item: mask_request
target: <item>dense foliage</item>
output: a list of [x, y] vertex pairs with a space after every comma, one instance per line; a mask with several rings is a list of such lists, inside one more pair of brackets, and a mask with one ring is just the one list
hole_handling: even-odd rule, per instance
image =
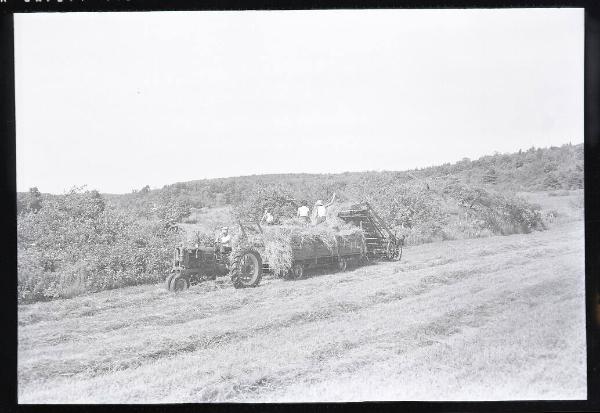
[[454, 177], [436, 179], [429, 182], [398, 183], [390, 182], [380, 182], [378, 186], [360, 188], [360, 193], [375, 209], [394, 231], [405, 236], [408, 244], [417, 244], [441, 240], [481, 237], [496, 234], [526, 233], [544, 228], [542, 217], [537, 207], [507, 191], [500, 192], [473, 185], [465, 185]]
[[275, 217], [276, 224], [281, 217], [291, 217], [295, 216], [297, 206], [299, 206], [297, 202], [289, 191], [282, 185], [278, 185], [264, 186], [256, 183], [247, 193], [245, 198], [234, 203], [233, 213], [236, 220], [243, 222], [249, 222], [254, 223], [260, 221], [264, 212], [267, 211]]
[[64, 195], [46, 199], [39, 210], [20, 213], [17, 223], [18, 245], [18, 295], [21, 300], [28, 301], [70, 296], [86, 291], [94, 291], [161, 280], [168, 269], [176, 234], [168, 230], [164, 222], [141, 219], [125, 211], [108, 206], [99, 192], [75, 189]]

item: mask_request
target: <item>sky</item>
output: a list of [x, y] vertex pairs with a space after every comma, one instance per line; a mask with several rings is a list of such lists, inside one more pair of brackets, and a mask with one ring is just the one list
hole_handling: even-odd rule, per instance
[[517, 9], [509, 10], [388, 10], [242, 11], [20, 14], [15, 16], [15, 63], [17, 191], [36, 186], [43, 192], [61, 193], [76, 185], [106, 193], [126, 193], [149, 184], [152, 189], [173, 183], [198, 179], [272, 173], [328, 173], [371, 170], [403, 170], [522, 149], [583, 142], [583, 78], [584, 14], [582, 9]]

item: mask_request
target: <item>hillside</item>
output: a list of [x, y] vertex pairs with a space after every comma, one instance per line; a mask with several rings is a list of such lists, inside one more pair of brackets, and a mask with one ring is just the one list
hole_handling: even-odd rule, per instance
[[[195, 208], [212, 208], [240, 203], [258, 186], [285, 188], [294, 199], [313, 201], [320, 198], [328, 198], [334, 191], [344, 199], [359, 194], [366, 188], [375, 186], [384, 187], [390, 184], [418, 184], [422, 185], [441, 180], [452, 180], [472, 186], [478, 186], [503, 192], [553, 190], [566, 189], [583, 189], [583, 144], [565, 144], [560, 147], [534, 148], [509, 154], [495, 154], [472, 160], [465, 158], [458, 162], [407, 171], [383, 171], [349, 172], [337, 174], [274, 174], [198, 180], [171, 184], [159, 189], [152, 189], [148, 186], [127, 194], [101, 194], [105, 199], [116, 207], [132, 209], [149, 216], [163, 205], [177, 206], [184, 209]], [[42, 194], [34, 187], [34, 193], [18, 193], [18, 213], [30, 209], [32, 203], [56, 196], [49, 194]]]
[[389, 183], [408, 184], [417, 181], [427, 182], [443, 179], [457, 179], [460, 183], [490, 188], [502, 191], [532, 191], [583, 188], [583, 144], [572, 145], [567, 144], [560, 147], [534, 148], [509, 154], [496, 154], [482, 157], [475, 160], [463, 159], [458, 162], [407, 171], [359, 172], [349, 172], [338, 174], [291, 174], [259, 175], [214, 179], [209, 179], [175, 183], [153, 191], [148, 187], [123, 195], [111, 195], [106, 198], [122, 206], [159, 203], [166, 197], [184, 202], [195, 208], [223, 206], [239, 202], [251, 191], [254, 185], [286, 187], [295, 199], [305, 199], [314, 200], [328, 197], [334, 192], [341, 194], [359, 193], [366, 186]]
[[581, 399], [586, 397], [586, 366], [583, 231], [582, 221], [559, 224], [548, 231], [475, 240], [461, 240], [406, 247], [402, 261], [365, 266], [344, 273], [320, 274], [293, 283], [269, 277], [258, 289], [233, 290], [227, 277], [195, 286], [177, 295], [157, 286], [130, 287], [71, 299], [20, 306], [18, 387], [20, 403], [129, 403], [343, 401], [378, 400], [498, 400]]

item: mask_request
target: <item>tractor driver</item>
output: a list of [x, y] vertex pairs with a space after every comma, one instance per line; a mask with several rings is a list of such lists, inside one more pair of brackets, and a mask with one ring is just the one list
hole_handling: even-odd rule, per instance
[[218, 237], [217, 242], [219, 244], [219, 248], [221, 253], [227, 253], [231, 252], [232, 248], [231, 247], [231, 236], [229, 233], [229, 229], [227, 226], [223, 226], [225, 227], [222, 227], [220, 236]]

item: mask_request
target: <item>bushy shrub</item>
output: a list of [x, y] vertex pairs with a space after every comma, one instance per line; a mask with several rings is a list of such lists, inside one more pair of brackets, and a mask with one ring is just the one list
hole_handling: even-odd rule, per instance
[[157, 218], [166, 223], [172, 223], [179, 222], [191, 214], [191, 207], [190, 202], [184, 199], [172, 199], [165, 193], [161, 198], [160, 202], [154, 206], [153, 211]]
[[24, 193], [17, 193], [17, 213], [19, 214], [24, 212], [28, 212], [37, 211], [42, 208], [42, 195], [37, 187], [31, 187], [28, 192]]
[[453, 181], [445, 186], [443, 192], [447, 195], [456, 199], [464, 214], [465, 220], [471, 223], [475, 230], [488, 230], [493, 234], [529, 233], [533, 230], [542, 230], [544, 226], [539, 206], [533, 205], [518, 197], [487, 190], [486, 189], [469, 186]]
[[133, 214], [106, 207], [102, 198], [97, 192], [74, 189], [67, 194], [48, 200], [38, 212], [30, 212], [19, 215], [17, 222], [18, 244], [18, 298], [23, 301], [30, 301], [72, 296], [87, 291], [95, 291], [161, 280], [169, 267], [174, 239], [174, 234], [166, 229], [161, 222], [137, 219]]
[[417, 182], [410, 184], [400, 184], [388, 183], [387, 186], [379, 187], [377, 192], [365, 190], [372, 205], [399, 236], [405, 236], [406, 244], [413, 245], [443, 240], [491, 236], [497, 234], [527, 233], [545, 228], [539, 208], [517, 197], [500, 193], [471, 185], [465, 185], [455, 179], [446, 179], [430, 183]]

